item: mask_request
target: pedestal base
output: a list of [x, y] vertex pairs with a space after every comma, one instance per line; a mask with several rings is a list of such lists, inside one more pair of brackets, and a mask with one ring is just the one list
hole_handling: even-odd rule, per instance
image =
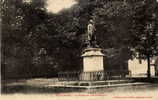
[[80, 80], [87, 81], [100, 81], [104, 80], [104, 72], [102, 71], [98, 71], [96, 72], [84, 72], [80, 74]]
[[104, 72], [103, 60], [104, 54], [102, 53], [100, 48], [88, 48], [84, 50], [82, 55], [83, 59], [83, 73], [81, 74], [81, 78], [84, 80], [102, 80], [104, 76], [103, 72]]

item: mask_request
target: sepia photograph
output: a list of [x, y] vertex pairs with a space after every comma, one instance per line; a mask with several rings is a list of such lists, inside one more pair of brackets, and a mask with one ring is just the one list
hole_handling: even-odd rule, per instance
[[5, 100], [31, 100], [35, 99], [42, 100], [83, 100], [81, 99], [90, 100], [158, 100], [158, 21], [158, 0], [0, 0], [0, 35], [1, 40], [0, 44], [1, 48], [0, 53], [1, 60], [0, 91], [0, 99]]

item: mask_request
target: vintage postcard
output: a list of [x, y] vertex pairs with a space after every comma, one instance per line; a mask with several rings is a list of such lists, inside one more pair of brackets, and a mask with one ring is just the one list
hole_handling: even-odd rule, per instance
[[158, 22], [158, 0], [0, 0], [1, 14], [0, 18], [1, 46], [1, 94], [0, 99], [5, 100], [31, 100], [35, 99], [42, 100], [71, 100], [75, 99], [78, 100], [82, 99], [93, 100], [99, 99], [116, 100], [158, 100]]

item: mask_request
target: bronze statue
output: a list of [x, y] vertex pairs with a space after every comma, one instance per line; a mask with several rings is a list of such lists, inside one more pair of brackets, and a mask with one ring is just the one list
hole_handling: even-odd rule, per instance
[[86, 46], [91, 47], [98, 47], [96, 43], [96, 37], [94, 33], [96, 29], [95, 28], [94, 21], [92, 20], [90, 20], [88, 25], [87, 28], [87, 41], [88, 45]]
[[88, 37], [88, 41], [91, 41], [92, 39], [93, 33], [94, 35], [95, 27], [93, 21], [94, 20], [90, 20], [88, 25], [87, 28]]

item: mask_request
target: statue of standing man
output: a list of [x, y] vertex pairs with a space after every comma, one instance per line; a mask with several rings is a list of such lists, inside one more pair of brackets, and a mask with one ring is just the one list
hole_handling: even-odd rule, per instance
[[88, 25], [87, 28], [87, 35], [88, 47], [92, 47], [96, 46], [96, 38], [94, 33], [96, 29], [95, 30], [94, 21], [92, 20], [90, 20]]

